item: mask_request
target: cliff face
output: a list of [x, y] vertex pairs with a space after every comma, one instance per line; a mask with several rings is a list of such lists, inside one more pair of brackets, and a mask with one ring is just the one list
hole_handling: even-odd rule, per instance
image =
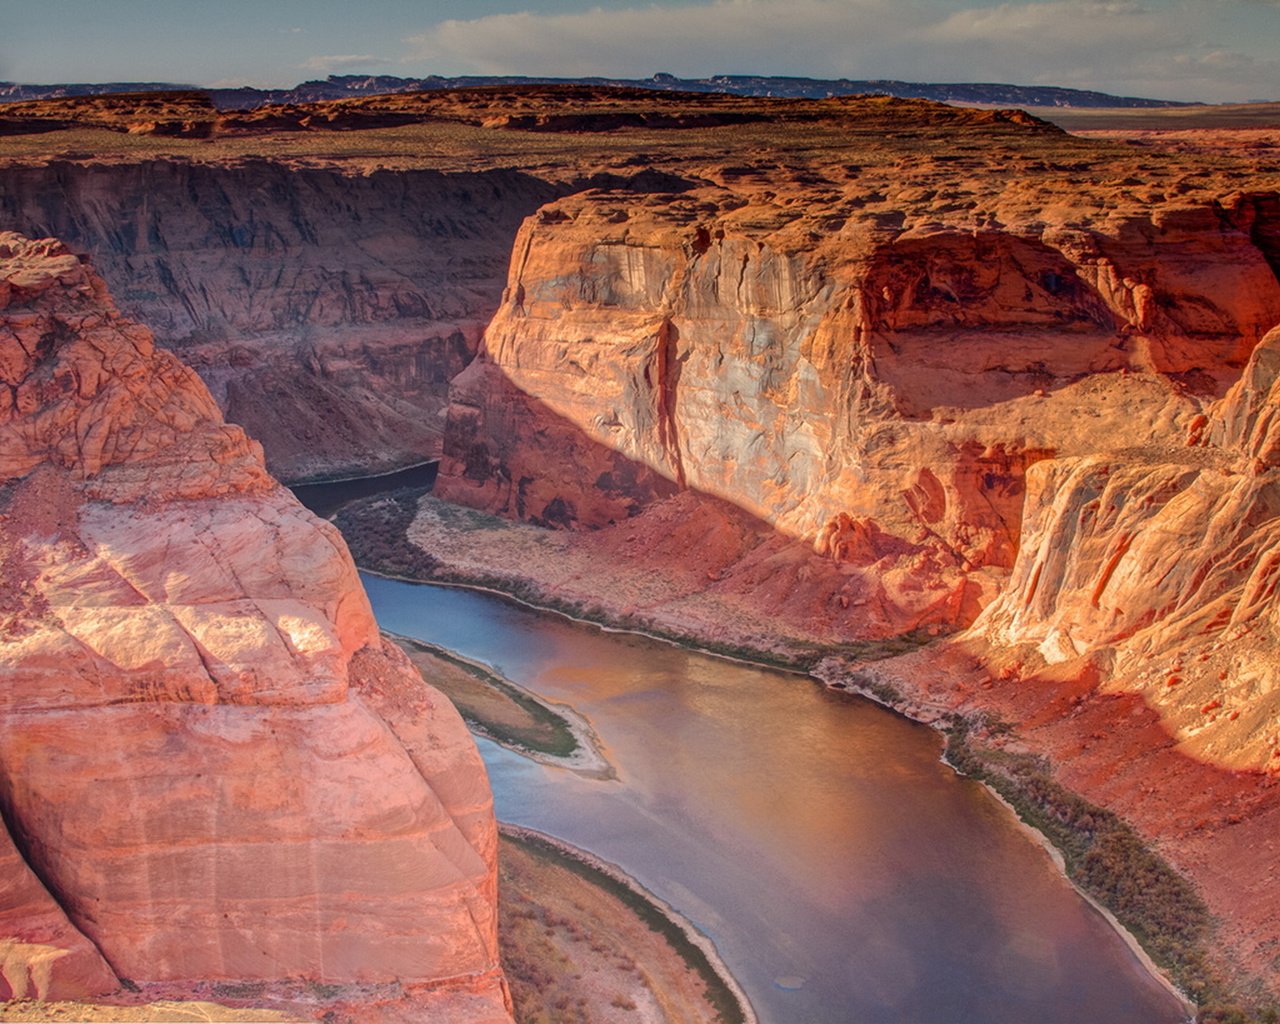
[[0, 553], [4, 568], [0, 600], [0, 812], [5, 826], [0, 851], [0, 995], [72, 998], [114, 990], [119, 978], [186, 991], [216, 981], [265, 983], [268, 996], [297, 996], [308, 983], [331, 985], [329, 1000], [391, 1006], [404, 1001], [441, 1020], [507, 1020], [495, 935], [495, 832], [485, 771], [458, 715], [379, 635], [348, 554], [333, 528], [310, 515], [265, 472], [259, 447], [226, 423], [196, 374], [153, 346], [150, 333], [119, 315], [96, 274], [56, 241], [31, 242], [12, 233], [0, 235]]
[[[911, 655], [875, 664], [833, 655], [818, 671], [835, 686], [874, 685], [904, 711], [930, 721], [971, 721], [978, 741], [1015, 758], [1035, 754], [1055, 781], [1127, 819], [1197, 886], [1218, 923], [1214, 940], [1223, 971], [1275, 990], [1280, 919], [1271, 839], [1280, 816], [1275, 593], [1280, 571], [1279, 323], [1277, 200], [1273, 192], [1237, 192], [1221, 180], [1192, 195], [1187, 179], [1158, 188], [1124, 169], [1038, 183], [1026, 170], [976, 182], [946, 156], [940, 174], [903, 159], [891, 171], [858, 164], [801, 177], [770, 161], [716, 170], [700, 188], [639, 203], [602, 191], [551, 202], [521, 228], [502, 305], [475, 360], [454, 382], [438, 493], [444, 498], [567, 531], [572, 573], [529, 572], [548, 591], [637, 624], [767, 648], [778, 635], [835, 644], [919, 631], [957, 635]], [[521, 569], [495, 555], [489, 564], [517, 578]], [[427, 509], [419, 536], [433, 536]]]
[[785, 197], [709, 188], [639, 203], [600, 191], [557, 201], [526, 222], [517, 240], [502, 308], [487, 332], [483, 354], [455, 382], [439, 490], [443, 497], [554, 526], [597, 527], [633, 516], [648, 504], [685, 489], [725, 499], [840, 566], [840, 596], [857, 607], [841, 630], [896, 631], [927, 621], [964, 625], [973, 619], [975, 587], [989, 594], [1020, 548], [1028, 467], [1044, 459], [1093, 453], [1155, 437], [1183, 440], [1206, 398], [1221, 392], [1280, 314], [1280, 287], [1256, 238], [1258, 202], [1239, 195], [1226, 204], [1042, 208], [1017, 193], [997, 197], [998, 223], [942, 224], [931, 204], [897, 216], [859, 213], [850, 195], [799, 193]]
[[525, 216], [557, 193], [556, 187], [522, 172], [340, 171], [248, 161], [229, 167], [156, 159], [132, 164], [53, 162], [49, 165], [0, 167], [0, 223], [31, 236], [56, 236], [78, 252], [90, 253], [125, 314], [152, 327], [158, 341], [200, 372], [228, 417], [264, 443], [271, 471], [288, 479], [365, 473], [421, 460], [437, 452], [448, 380], [466, 366], [500, 295], [515, 230]]
[[[377, 470], [434, 452], [447, 400], [441, 495], [563, 531], [548, 548], [573, 560], [547, 589], [636, 622], [764, 647], [787, 635], [828, 644], [964, 630], [952, 640], [882, 666], [827, 664], [835, 683], [880, 673], [914, 715], [1006, 719], [1014, 748], [1047, 755], [1060, 782], [1129, 818], [1201, 886], [1241, 963], [1274, 983], [1280, 915], [1269, 843], [1277, 821], [1273, 625], [1280, 448], [1274, 418], [1280, 314], [1280, 202], [1267, 153], [1202, 156], [1074, 140], [1023, 114], [869, 98], [783, 102], [704, 97], [697, 102], [586, 88], [397, 97], [220, 121], [206, 139], [144, 140], [99, 129], [95, 161], [35, 134], [0, 141], [0, 215], [93, 252], [129, 312], [147, 318], [288, 477]], [[42, 783], [0, 789], [14, 848], [0, 857], [32, 867], [9, 897], [38, 928], [0, 952], [54, 947], [59, 959], [25, 955], [27, 986], [52, 985], [52, 963], [87, 990], [152, 963], [166, 976], [269, 978], [285, 974], [347, 984], [463, 975], [489, 993], [484, 863], [492, 847], [471, 754], [404, 724], [422, 697], [378, 644], [340, 547], [318, 556], [313, 522], [285, 500], [191, 376], [103, 305], [100, 284], [64, 253], [23, 251], [66, 268], [9, 277], [0, 459], [5, 479], [6, 618], [17, 702], [0, 757]], [[202, 878], [197, 934], [111, 951], [97, 922], [150, 935], [178, 874]], [[375, 899], [414, 908], [376, 941], [332, 865], [354, 848]], [[417, 933], [429, 905], [448, 931], [474, 920], [474, 939], [426, 953]], [[67, 740], [92, 709], [121, 719], [99, 751]], [[180, 792], [182, 843], [156, 817]], [[119, 905], [111, 903], [105, 862], [122, 864]], [[174, 780], [162, 795], [146, 786], [172, 760]], [[119, 820], [84, 808], [118, 805], [140, 815]], [[248, 785], [251, 738], [267, 764]], [[426, 836], [445, 859], [419, 870]], [[304, 771], [325, 782], [302, 792], [292, 780]]]
[[1150, 444], [1123, 452], [1045, 461], [1030, 472], [1022, 547], [1007, 586], [970, 631], [999, 647], [1032, 645], [1048, 663], [1099, 659], [1113, 688], [1142, 693], [1186, 754], [1235, 768], [1277, 772], [1277, 687], [1275, 593], [1280, 565], [1280, 482], [1275, 477], [1276, 455], [1274, 383], [1280, 362], [1280, 331], [1273, 331], [1258, 346], [1240, 380], [1194, 424], [1185, 446]]

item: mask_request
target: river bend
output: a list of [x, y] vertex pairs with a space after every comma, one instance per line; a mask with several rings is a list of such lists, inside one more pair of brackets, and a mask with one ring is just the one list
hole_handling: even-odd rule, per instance
[[940, 763], [941, 740], [934, 732], [851, 695], [826, 690], [803, 677], [743, 665], [540, 613], [490, 594], [363, 577], [381, 626], [476, 658], [545, 697], [571, 705], [591, 722], [618, 777], [602, 780], [535, 763], [486, 740], [477, 740], [491, 776], [498, 818], [555, 835], [621, 866], [709, 934], [766, 1024], [1161, 1024], [1187, 1019], [1179, 1003], [1143, 969], [1121, 938], [1060, 876], [1049, 858], [991, 793]]

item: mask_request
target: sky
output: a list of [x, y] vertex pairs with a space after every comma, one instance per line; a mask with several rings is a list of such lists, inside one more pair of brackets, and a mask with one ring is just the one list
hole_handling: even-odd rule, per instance
[[0, 0], [0, 80], [40, 85], [61, 82], [160, 81], [208, 86], [245, 85], [280, 87], [333, 74], [598, 76], [644, 78], [659, 72], [694, 78], [723, 74], [793, 75], [806, 77], [1054, 85], [1165, 99], [1213, 102], [1280, 100], [1280, 0], [878, 0], [531, 0], [56, 0]]

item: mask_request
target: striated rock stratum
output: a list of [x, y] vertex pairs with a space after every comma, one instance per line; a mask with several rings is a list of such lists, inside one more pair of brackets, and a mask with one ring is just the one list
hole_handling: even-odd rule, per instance
[[307, 512], [264, 471], [260, 447], [224, 419], [194, 372], [154, 346], [149, 331], [119, 315], [99, 277], [60, 243], [0, 233], [0, 872], [0, 998], [80, 999], [113, 994], [127, 983], [147, 994], [253, 995], [314, 1013], [358, 1002], [361, 1019], [509, 1022], [495, 936], [496, 837], [486, 773], [458, 714], [379, 635], [345, 546], [333, 528]]
[[[602, 583], [580, 572], [543, 587], [616, 620], [782, 653], [955, 633], [914, 655], [875, 664], [831, 656], [818, 670], [833, 685], [865, 689], [911, 714], [942, 725], [964, 721], [998, 758], [1031, 758], [1066, 789], [1125, 816], [1192, 883], [1212, 914], [1218, 968], [1253, 995], [1276, 989], [1280, 902], [1276, 895], [1280, 700], [1276, 589], [1280, 583], [1279, 252], [1275, 173], [1242, 190], [1233, 174], [1176, 180], [1176, 164], [1077, 164], [1048, 180], [1034, 164], [1002, 177], [963, 144], [965, 126], [957, 123], [951, 155], [919, 139], [894, 167], [861, 165], [784, 183], [780, 167], [723, 168], [693, 189], [639, 201], [600, 190], [549, 203], [519, 231], [504, 299], [475, 361], [454, 381], [438, 494], [503, 515], [590, 534], [567, 547], [603, 558]], [[1043, 125], [991, 126], [992, 132], [1023, 132], [1022, 153], [1047, 144]]]

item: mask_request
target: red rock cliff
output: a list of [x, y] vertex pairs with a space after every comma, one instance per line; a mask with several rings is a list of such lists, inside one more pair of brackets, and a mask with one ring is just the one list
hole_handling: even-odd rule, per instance
[[0, 993], [69, 999], [111, 991], [119, 978], [190, 992], [207, 982], [260, 982], [281, 998], [323, 983], [331, 1001], [408, 1007], [434, 1021], [509, 1021], [495, 947], [495, 833], [486, 774], [459, 716], [379, 635], [345, 547], [333, 528], [302, 509], [264, 470], [260, 448], [223, 419], [196, 374], [153, 346], [149, 331], [120, 317], [93, 270], [59, 244], [0, 233], [0, 765]]
[[[1191, 880], [1215, 917], [1219, 968], [1239, 981], [1280, 989], [1271, 951], [1280, 938], [1273, 832], [1279, 819], [1275, 588], [1280, 579], [1280, 422], [1275, 413], [1280, 353], [1275, 194], [1234, 192], [1208, 175], [1158, 191], [1124, 170], [1072, 165], [1086, 174], [1045, 184], [1032, 172], [964, 179], [947, 157], [940, 174], [901, 159], [893, 168], [827, 168], [796, 183], [775, 164], [719, 170], [716, 183], [639, 202], [601, 191], [549, 203], [520, 230], [503, 304], [474, 363], [455, 381], [438, 492], [447, 498], [539, 524], [595, 532], [572, 549], [605, 553], [609, 580], [634, 567], [675, 584], [623, 608], [581, 571], [562, 586], [576, 599], [659, 628], [769, 647], [770, 635], [838, 643], [927, 628], [964, 630], [914, 655], [873, 665], [834, 657], [819, 671], [836, 686], [871, 681], [900, 709], [925, 719], [1001, 724], [982, 739], [1017, 756], [1039, 755], [1053, 780], [1120, 814]], [[683, 530], [707, 541], [678, 553], [668, 541]]]
[[482, 356], [455, 381], [439, 491], [444, 497], [548, 525], [591, 528], [623, 520], [655, 501], [685, 489], [727, 500], [842, 566], [842, 595], [862, 609], [835, 626], [837, 632], [897, 631], [927, 621], [966, 625], [1012, 564], [1019, 547], [1028, 466], [1048, 457], [1086, 455], [1126, 439], [1183, 438], [1204, 401], [1237, 375], [1260, 337], [1280, 319], [1280, 285], [1251, 233], [1257, 207], [1252, 197], [1150, 207], [1084, 195], [1076, 206], [1044, 207], [1013, 186], [987, 199], [991, 211], [939, 218], [932, 204], [906, 203], [894, 215], [861, 209], [856, 193], [811, 192], [782, 197], [724, 187], [644, 200], [596, 191], [555, 202], [527, 221], [518, 238], [502, 309], [486, 333]]
[[64, 162], [0, 167], [0, 223], [27, 234], [55, 236], [93, 257], [124, 313], [152, 327], [158, 340], [199, 371], [228, 416], [265, 444], [270, 470], [284, 479], [361, 474], [422, 460], [437, 453], [448, 380], [471, 360], [481, 330], [497, 306], [514, 232], [524, 217], [558, 192], [557, 187], [526, 174], [503, 171], [446, 174], [435, 171], [349, 173], [248, 160], [233, 167], [157, 159], [130, 165]]

